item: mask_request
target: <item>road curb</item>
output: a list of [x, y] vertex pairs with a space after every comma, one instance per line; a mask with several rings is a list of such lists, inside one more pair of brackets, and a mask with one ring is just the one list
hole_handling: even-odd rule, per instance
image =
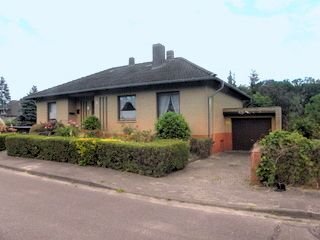
[[[133, 192], [128, 191], [124, 189], [125, 193], [133, 194], [138, 196], [149, 197], [156, 199], [163, 200], [180, 202], [182, 203], [195, 204], [199, 205], [230, 209], [238, 211], [244, 211], [268, 214], [299, 219], [305, 219], [320, 220], [320, 213], [313, 212], [309, 211], [296, 210], [281, 208], [257, 208], [249, 205], [247, 206], [241, 206], [234, 204], [230, 204], [210, 203], [196, 200], [190, 201], [184, 199], [174, 198], [168, 198]], [[46, 173], [37, 171], [24, 169], [0, 164], [0, 168], [26, 173], [31, 175], [44, 177], [61, 181], [72, 183], [79, 184], [87, 186], [110, 190], [118, 191], [120, 189], [109, 186], [84, 180], [68, 177], [51, 174]]]

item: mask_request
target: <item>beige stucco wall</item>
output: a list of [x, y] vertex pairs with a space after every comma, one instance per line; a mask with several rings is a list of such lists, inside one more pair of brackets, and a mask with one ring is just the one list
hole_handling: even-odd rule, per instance
[[[117, 94], [107, 95], [108, 120], [108, 132], [112, 134], [121, 134], [124, 126], [138, 127], [141, 130], [146, 130], [153, 129], [152, 124], [156, 117], [155, 101], [156, 96], [155, 92], [138, 92], [140, 93], [132, 92], [128, 92], [123, 94]], [[136, 94], [136, 121], [120, 121], [118, 118], [118, 96], [125, 95], [133, 95]]]
[[[157, 119], [157, 92], [178, 91], [180, 92], [180, 113], [185, 117], [191, 128], [192, 134], [197, 135], [207, 135], [207, 97], [208, 91], [206, 87], [200, 87], [196, 88], [172, 89], [157, 91], [131, 92], [120, 94], [107, 95], [108, 117], [108, 133], [122, 133], [123, 126], [128, 125], [133, 127], [137, 127], [142, 130], [154, 130], [154, 125]], [[129, 95], [134, 93], [136, 96], [136, 121], [118, 121], [118, 96], [125, 95]], [[95, 103], [97, 108], [98, 101], [96, 98]]]
[[201, 87], [203, 88], [189, 89], [185, 90], [180, 93], [180, 100], [181, 112], [185, 117], [190, 126], [193, 135], [204, 136], [208, 136], [208, 98], [211, 93], [211, 89], [207, 87]]
[[225, 119], [224, 115], [223, 114], [223, 109], [226, 108], [239, 108], [243, 107], [243, 103], [242, 101], [238, 99], [220, 92], [218, 94], [214, 96], [213, 105], [214, 111], [213, 109], [214, 114], [214, 118], [213, 125], [214, 133], [230, 133], [231, 131], [231, 120], [229, 119]]
[[37, 121], [38, 125], [40, 123], [44, 123], [48, 121], [48, 114], [47, 103], [49, 102], [45, 101], [37, 101], [36, 106], [37, 104]]
[[56, 102], [57, 114], [57, 120], [63, 122], [61, 123], [66, 123], [68, 122], [69, 114], [69, 103], [68, 99], [56, 99], [58, 100], [42, 101], [38, 101], [37, 104], [37, 123], [44, 123], [48, 121], [48, 103], [51, 102]]
[[275, 117], [273, 127], [274, 125], [273, 130], [273, 131], [277, 130], [281, 130], [282, 128], [282, 112], [281, 107], [275, 107]]
[[60, 99], [56, 101], [57, 107], [57, 119], [60, 121], [65, 124], [68, 123], [69, 117], [69, 104], [68, 99]]

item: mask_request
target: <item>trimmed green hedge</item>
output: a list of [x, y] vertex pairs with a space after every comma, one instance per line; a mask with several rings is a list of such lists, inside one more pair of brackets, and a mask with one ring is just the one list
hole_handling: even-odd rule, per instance
[[161, 140], [148, 143], [126, 142], [110, 139], [96, 139], [56, 137], [18, 135], [12, 136], [6, 138], [7, 155], [13, 156], [33, 158], [56, 161], [74, 163], [81, 165], [93, 165], [121, 170], [157, 177], [163, 176], [173, 171], [184, 168], [188, 162], [189, 147], [186, 142], [178, 140]]
[[195, 154], [201, 158], [206, 158], [210, 156], [213, 142], [211, 138], [191, 138], [190, 141], [190, 152], [194, 154]]
[[5, 140], [7, 136], [10, 136], [16, 134], [14, 133], [1, 133], [0, 136], [0, 151], [2, 151], [6, 150]]

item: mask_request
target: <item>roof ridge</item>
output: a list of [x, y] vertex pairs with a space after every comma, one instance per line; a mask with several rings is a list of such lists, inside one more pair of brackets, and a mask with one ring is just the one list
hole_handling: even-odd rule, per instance
[[[129, 64], [125, 65], [119, 66], [106, 69], [107, 70], [99, 71], [101, 72], [110, 70], [115, 69], [126, 67], [130, 67], [138, 65], [141, 65], [149, 63], [149, 64], [153, 62], [149, 61], [148, 61], [146, 62], [136, 63], [132, 65], [127, 65]], [[93, 75], [93, 74], [91, 74], [87, 76]], [[94, 75], [95, 74], [97, 73], [94, 73]], [[98, 73], [100, 72], [96, 72]]]
[[149, 61], [149, 62], [136, 63], [133, 65], [125, 65], [114, 67], [108, 68], [104, 70], [99, 71], [95, 73], [90, 74], [83, 77], [80, 77], [80, 78], [69, 81], [70, 82], [71, 82], [82, 79], [82, 78], [86, 78], [86, 77], [101, 73], [108, 71], [117, 69], [125, 67], [130, 67], [138, 65], [142, 65], [148, 63], [153, 63]]
[[181, 57], [177, 57], [176, 59], [180, 59], [192, 65], [198, 69], [198, 70], [203, 71], [203, 72], [208, 74], [210, 75], [214, 74], [214, 73], [196, 64], [185, 58]]

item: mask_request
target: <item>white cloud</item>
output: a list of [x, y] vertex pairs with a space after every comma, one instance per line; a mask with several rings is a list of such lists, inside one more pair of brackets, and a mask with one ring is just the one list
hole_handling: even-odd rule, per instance
[[281, 10], [287, 8], [291, 4], [295, 2], [295, 0], [255, 0], [255, 8], [261, 11], [274, 11]]
[[225, 2], [236, 8], [240, 8], [240, 9], [244, 8], [246, 4], [245, 0], [225, 0]]

